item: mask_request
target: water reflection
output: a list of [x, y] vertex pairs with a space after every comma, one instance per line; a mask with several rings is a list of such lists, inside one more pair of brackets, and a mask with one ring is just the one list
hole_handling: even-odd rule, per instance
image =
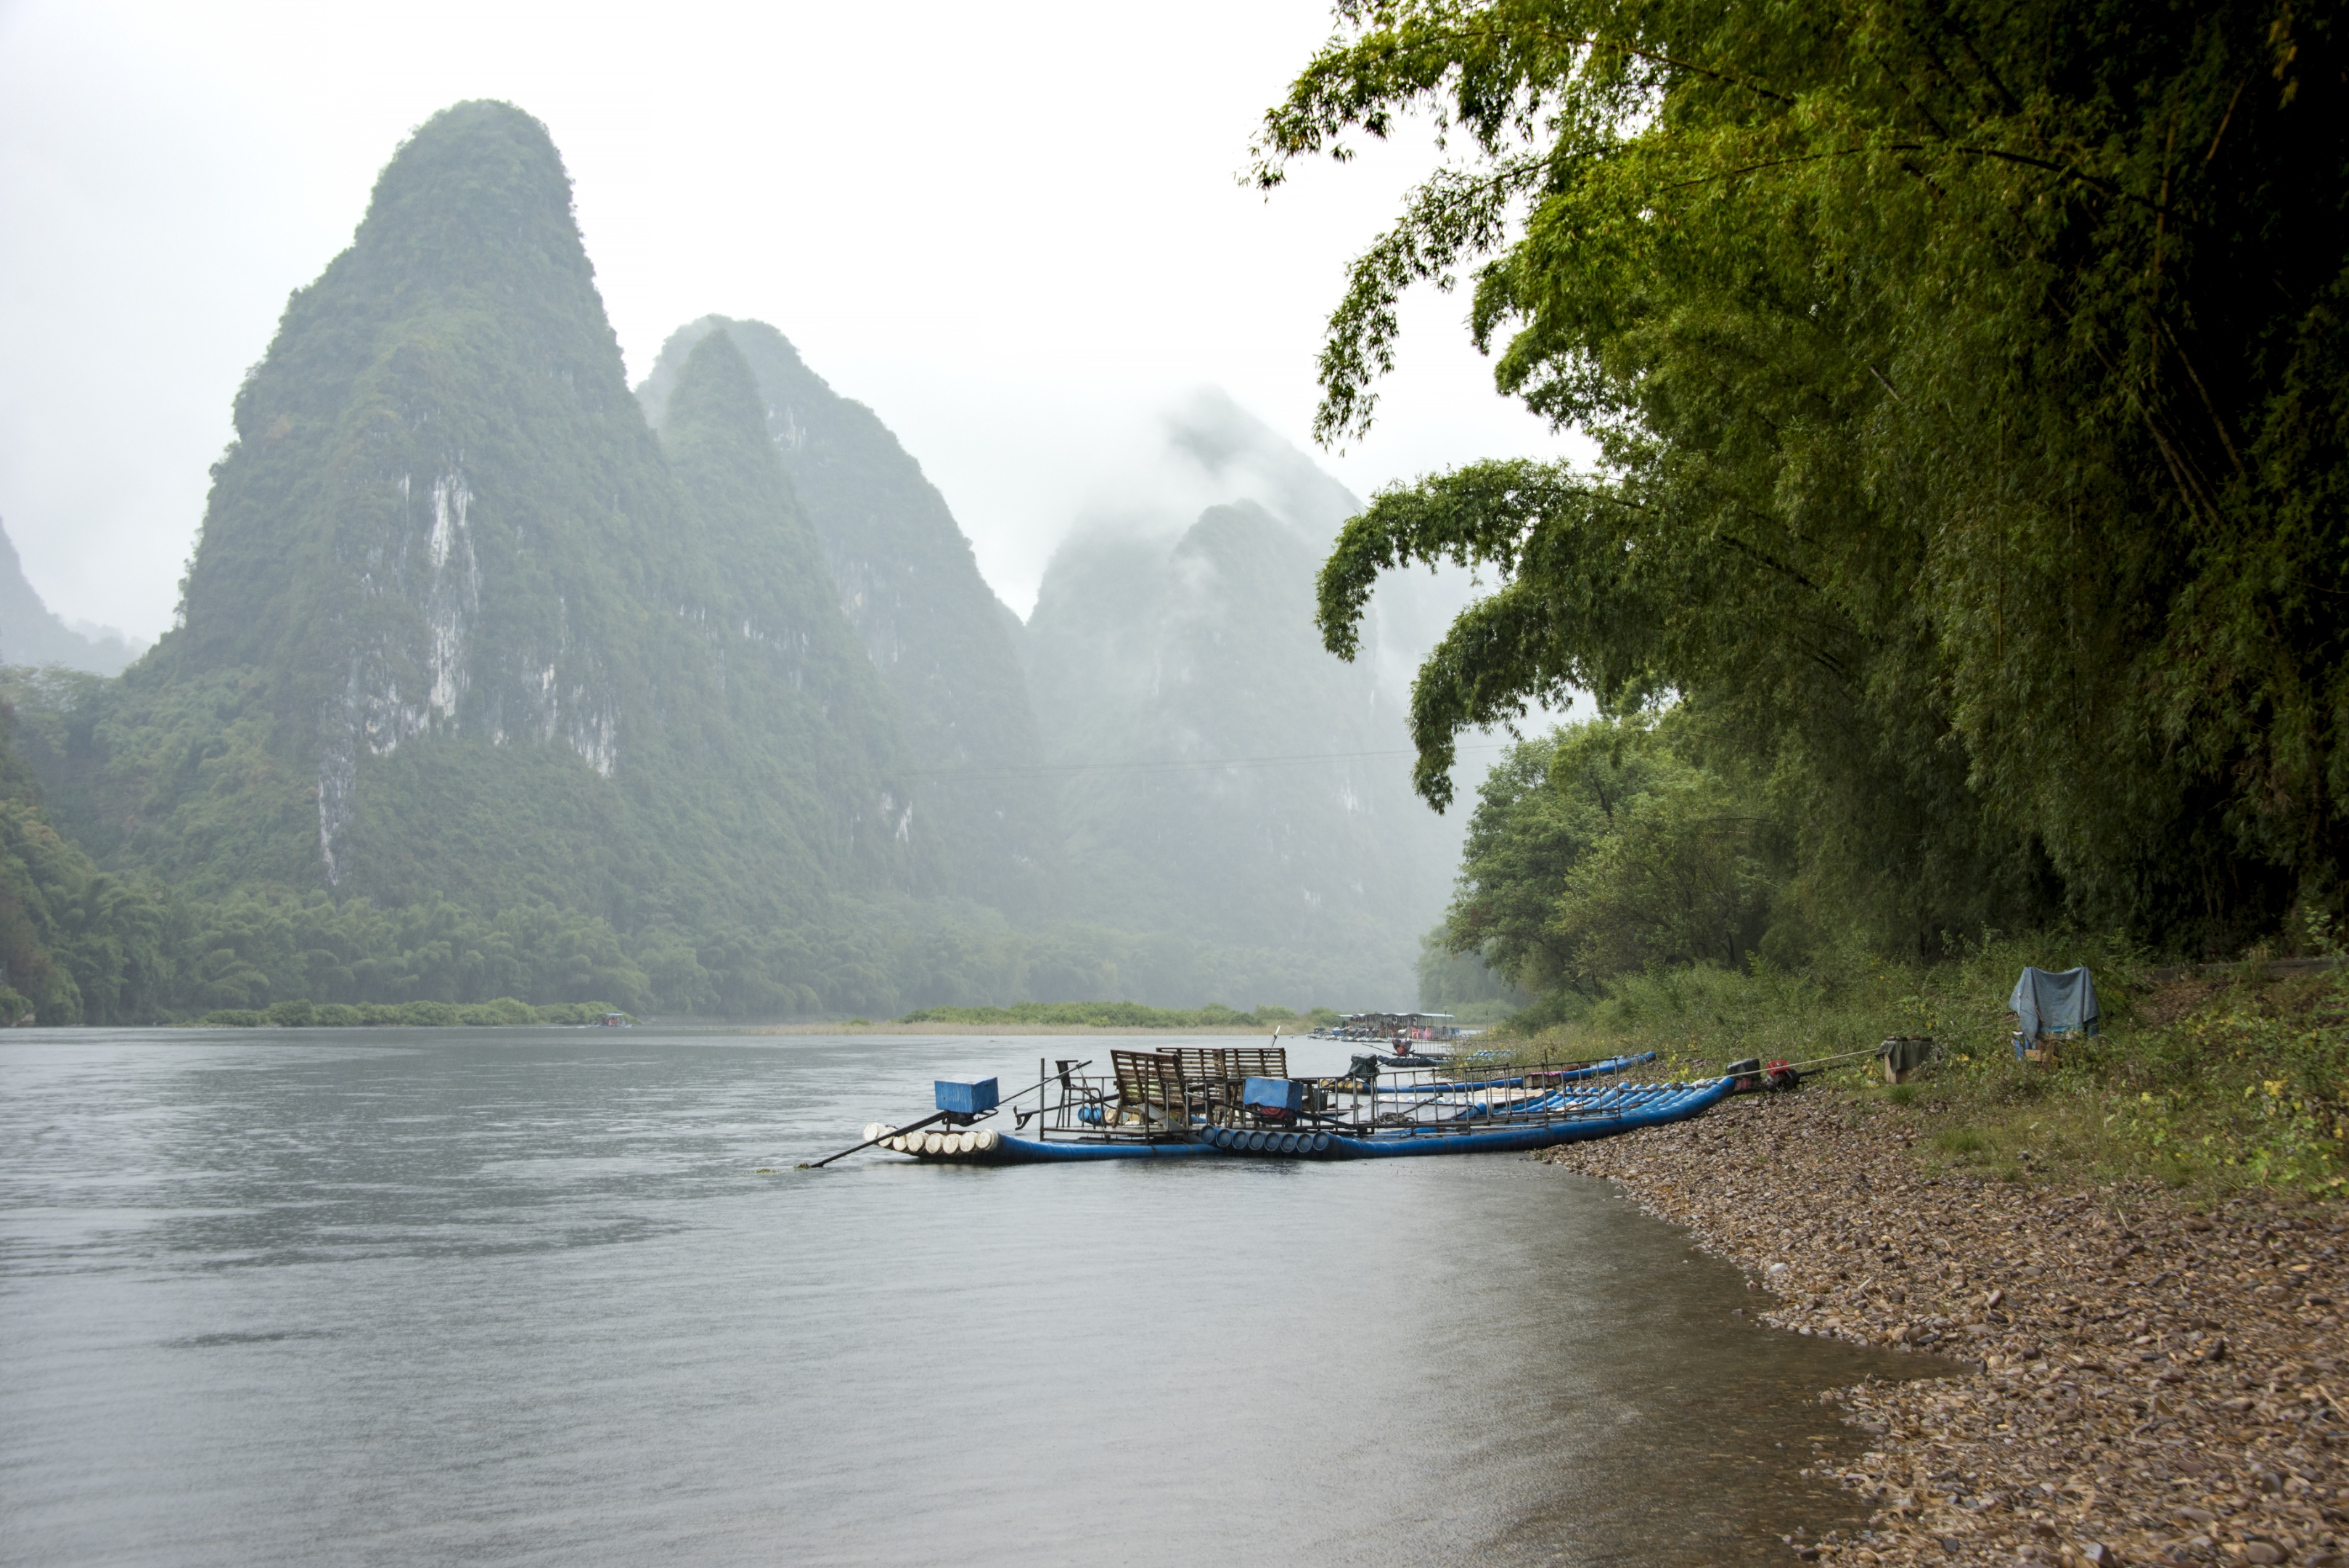
[[15, 1558], [63, 1563], [521, 1562], [1067, 1563], [1681, 1563], [1783, 1561], [1782, 1532], [1853, 1522], [1845, 1497], [1795, 1478], [1818, 1437], [1845, 1455], [1859, 1445], [1815, 1402], [1820, 1387], [1921, 1363], [1749, 1327], [1741, 1279], [1596, 1183], [1506, 1157], [1375, 1164], [936, 1169], [864, 1156], [820, 1174], [788, 1169], [874, 1116], [926, 1101], [929, 1078], [978, 1065], [1011, 1078], [1032, 1043], [413, 1031], [353, 1035], [54, 1034], [0, 1043], [0, 1493]]

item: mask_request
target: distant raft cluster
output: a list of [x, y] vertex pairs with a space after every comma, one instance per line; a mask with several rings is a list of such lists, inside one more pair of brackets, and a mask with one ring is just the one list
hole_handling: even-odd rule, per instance
[[895, 1152], [934, 1158], [951, 1158], [991, 1155], [1000, 1147], [1002, 1135], [991, 1129], [955, 1132], [926, 1131], [886, 1136], [890, 1130], [885, 1124], [870, 1123], [865, 1127], [864, 1137]]

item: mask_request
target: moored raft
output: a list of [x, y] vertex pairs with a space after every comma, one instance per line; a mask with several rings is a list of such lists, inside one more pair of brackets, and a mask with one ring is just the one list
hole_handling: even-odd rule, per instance
[[[1031, 1086], [999, 1105], [996, 1080], [936, 1085], [937, 1113], [903, 1127], [869, 1123], [863, 1144], [931, 1164], [998, 1165], [1214, 1158], [1348, 1160], [1478, 1153], [1522, 1153], [1682, 1120], [1701, 1114], [1733, 1090], [1733, 1076], [1689, 1083], [1630, 1084], [1620, 1075], [1653, 1054], [1512, 1069], [1464, 1081], [1432, 1071], [1396, 1073], [1361, 1059], [1341, 1078], [1287, 1077], [1285, 1052], [1275, 1048], [1187, 1047], [1167, 1052], [1112, 1051], [1112, 1075], [1088, 1077], [1089, 1062], [1061, 1062]], [[1010, 1109], [1018, 1131], [974, 1126]], [[1012, 1108], [1033, 1095], [1034, 1109]]]
[[1458, 1130], [1426, 1125], [1374, 1131], [1360, 1136], [1327, 1132], [1268, 1134], [1260, 1130], [1210, 1128], [1202, 1136], [1221, 1152], [1237, 1157], [1323, 1159], [1391, 1158], [1477, 1153], [1526, 1153], [1691, 1118], [1727, 1096], [1734, 1082], [1726, 1076], [1701, 1083], [1625, 1086], [1620, 1095], [1578, 1107], [1576, 1115]]

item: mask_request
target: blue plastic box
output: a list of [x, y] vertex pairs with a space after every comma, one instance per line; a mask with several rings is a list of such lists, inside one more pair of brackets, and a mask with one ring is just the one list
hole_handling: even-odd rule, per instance
[[1305, 1085], [1299, 1080], [1250, 1077], [1244, 1082], [1242, 1100], [1251, 1109], [1280, 1115], [1295, 1115], [1302, 1109]]
[[941, 1111], [968, 1116], [996, 1109], [999, 1103], [998, 1080], [991, 1078], [973, 1083], [935, 1081], [936, 1107]]

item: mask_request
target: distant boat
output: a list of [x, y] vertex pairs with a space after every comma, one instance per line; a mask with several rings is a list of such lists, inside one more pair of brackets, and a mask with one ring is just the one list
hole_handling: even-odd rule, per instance
[[[1454, 1015], [1442, 1013], [1371, 1012], [1340, 1015], [1339, 1024], [1309, 1030], [1308, 1037], [1392, 1044], [1398, 1056], [1415, 1054], [1420, 1044], [1453, 1044], [1462, 1038], [1464, 1033], [1456, 1024]], [[1436, 1065], [1433, 1058], [1400, 1064], [1409, 1065]]]
[[[1677, 1083], [1630, 1083], [1629, 1072], [1655, 1059], [1652, 1053], [1599, 1061], [1510, 1067], [1464, 1079], [1430, 1068], [1392, 1069], [1387, 1057], [1359, 1054], [1343, 1076], [1288, 1077], [1284, 1049], [1274, 1047], [1187, 1047], [1158, 1052], [1112, 1050], [1109, 1075], [1087, 1075], [1090, 1061], [1062, 1060], [1008, 1101], [999, 1099], [998, 1079], [936, 1084], [936, 1112], [906, 1126], [868, 1125], [864, 1144], [935, 1163], [986, 1165], [1240, 1158], [1336, 1160], [1530, 1151], [1676, 1122], [1700, 1115], [1732, 1092], [1732, 1077]], [[1009, 1111], [1014, 1129], [980, 1126]]]

